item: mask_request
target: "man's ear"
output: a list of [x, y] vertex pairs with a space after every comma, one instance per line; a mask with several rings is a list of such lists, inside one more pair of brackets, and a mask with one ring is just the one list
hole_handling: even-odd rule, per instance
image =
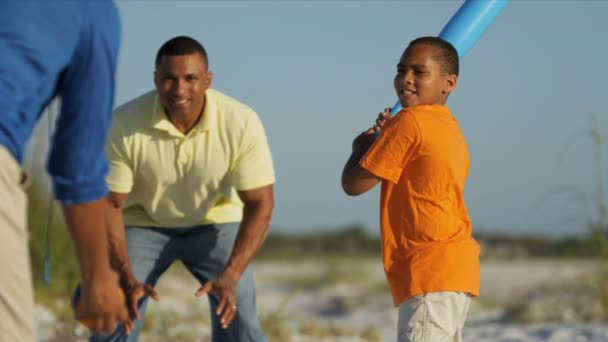
[[206, 74], [206, 78], [207, 88], [211, 87], [213, 80], [213, 73], [212, 71], [208, 71]]

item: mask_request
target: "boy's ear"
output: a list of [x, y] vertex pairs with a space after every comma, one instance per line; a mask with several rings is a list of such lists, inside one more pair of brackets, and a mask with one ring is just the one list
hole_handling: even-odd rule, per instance
[[457, 85], [458, 79], [457, 75], [453, 74], [451, 74], [446, 76], [444, 93], [450, 93], [455, 89]]

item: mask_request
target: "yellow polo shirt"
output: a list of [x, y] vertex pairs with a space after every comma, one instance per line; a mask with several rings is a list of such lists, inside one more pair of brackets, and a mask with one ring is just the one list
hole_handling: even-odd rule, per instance
[[156, 92], [151, 91], [121, 106], [115, 110], [106, 150], [110, 163], [110, 171], [106, 179], [110, 190], [119, 193], [130, 193], [122, 211], [126, 225], [174, 228], [213, 223], [239, 222], [242, 218], [242, 204], [236, 191], [253, 189], [272, 184], [275, 180], [272, 158], [263, 126], [257, 114], [251, 108], [220, 92], [208, 88], [205, 95], [205, 107], [201, 119], [189, 133], [184, 135], [168, 120]]

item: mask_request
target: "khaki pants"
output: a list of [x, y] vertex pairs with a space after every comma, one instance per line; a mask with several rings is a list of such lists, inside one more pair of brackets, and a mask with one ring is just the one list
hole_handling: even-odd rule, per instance
[[434, 292], [421, 295], [415, 296], [404, 302], [399, 306], [397, 342], [462, 342], [462, 329], [465, 323], [471, 300], [470, 294], [459, 292]]
[[20, 167], [11, 154], [4, 147], [0, 145], [0, 341], [30, 342], [36, 340], [36, 331], [34, 317], [34, 307], [28, 243], [28, 233], [26, 215], [27, 198], [21, 184], [22, 172]]

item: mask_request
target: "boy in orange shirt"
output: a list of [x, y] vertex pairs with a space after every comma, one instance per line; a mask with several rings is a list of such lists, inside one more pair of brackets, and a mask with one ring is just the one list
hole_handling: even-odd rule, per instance
[[469, 169], [469, 158], [466, 143], [458, 124], [445, 104], [450, 93], [456, 88], [459, 69], [457, 51], [450, 43], [438, 37], [422, 37], [412, 41], [405, 50], [397, 67], [394, 86], [403, 109], [398, 115], [391, 117], [387, 108], [379, 115], [374, 126], [361, 134], [353, 141], [353, 152], [346, 164], [342, 176], [342, 186], [347, 194], [353, 196], [363, 194], [381, 182], [380, 215], [383, 262], [395, 306], [399, 307], [398, 330], [398, 341], [460, 341], [471, 298], [479, 294], [479, 246], [472, 237], [470, 221], [464, 201], [463, 189]]

